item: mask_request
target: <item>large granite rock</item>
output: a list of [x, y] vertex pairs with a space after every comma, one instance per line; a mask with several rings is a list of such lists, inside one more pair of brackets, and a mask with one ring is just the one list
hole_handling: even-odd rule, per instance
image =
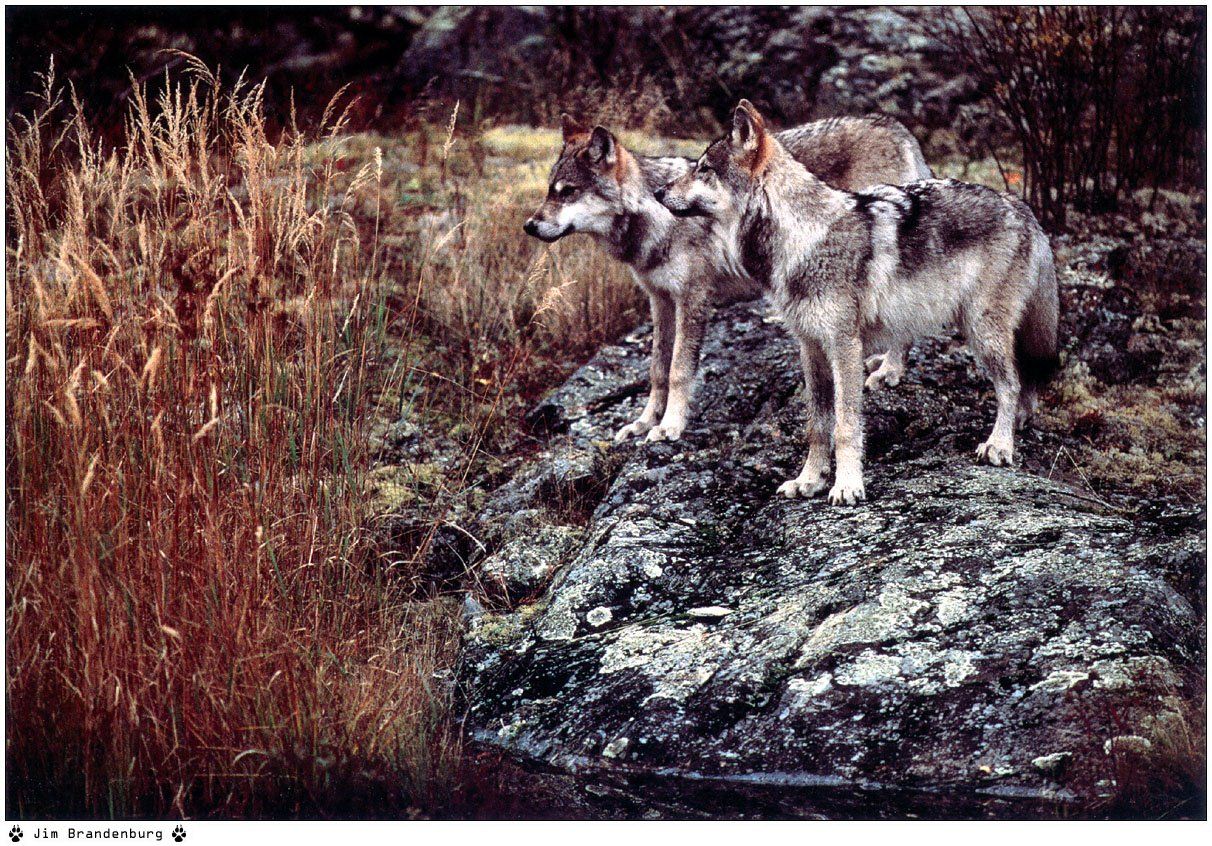
[[[492, 574], [520, 573], [510, 601], [470, 620], [463, 678], [472, 737], [520, 762], [549, 815], [1016, 816], [1056, 806], [1087, 814], [1112, 792], [1117, 764], [1183, 724], [1188, 673], [1203, 663], [1198, 614], [1165, 575], [1198, 564], [1206, 542], [1201, 508], [1167, 508], [1151, 523], [1097, 496], [1045, 478], [1061, 442], [1033, 430], [1021, 437], [1022, 468], [977, 467], [971, 455], [992, 422], [994, 398], [965, 349], [947, 340], [918, 344], [900, 387], [867, 397], [869, 502], [853, 509], [777, 498], [773, 491], [802, 461], [802, 408], [794, 349], [782, 329], [753, 305], [722, 309], [708, 338], [694, 422], [680, 443], [612, 445], [611, 434], [636, 414], [642, 401], [648, 338], [644, 330], [603, 351], [534, 411], [532, 422], [550, 435], [547, 451], [489, 498], [474, 531], [494, 551]], [[499, 558], [518, 558], [527, 538], [535, 540], [521, 567], [501, 566]], [[534, 581], [550, 572], [555, 575], [544, 593]]]

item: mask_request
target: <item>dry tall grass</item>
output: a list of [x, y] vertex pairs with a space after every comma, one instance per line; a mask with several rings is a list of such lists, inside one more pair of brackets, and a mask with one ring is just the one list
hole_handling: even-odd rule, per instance
[[364, 808], [439, 802], [454, 753], [436, 668], [448, 665], [456, 636], [441, 606], [413, 606], [365, 566], [366, 417], [386, 327], [386, 290], [377, 282], [379, 246], [350, 213], [358, 201], [377, 202], [378, 156], [351, 174], [341, 172], [335, 152], [343, 119], [331, 109], [317, 146], [295, 129], [278, 141], [267, 138], [258, 85], [225, 88], [196, 62], [190, 78], [152, 103], [136, 90], [123, 150], [107, 154], [94, 142], [84, 115], [60, 99], [50, 74], [39, 114], [10, 128], [7, 150], [8, 237], [6, 266], [8, 801], [15, 816], [100, 816], [365, 812]]

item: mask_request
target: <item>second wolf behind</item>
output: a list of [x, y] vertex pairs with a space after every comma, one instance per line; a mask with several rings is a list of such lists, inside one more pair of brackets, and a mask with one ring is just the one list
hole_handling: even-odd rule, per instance
[[852, 504], [866, 497], [863, 479], [862, 374], [864, 347], [897, 349], [918, 337], [958, 324], [979, 361], [993, 381], [998, 403], [992, 435], [976, 449], [979, 459], [998, 466], [1013, 463], [1015, 424], [1034, 410], [1037, 388], [1055, 366], [1057, 354], [1058, 294], [1052, 249], [1033, 214], [1021, 199], [979, 185], [933, 179], [851, 193], [829, 187], [803, 167], [766, 128], [761, 115], [744, 99], [735, 111], [732, 133], [711, 145], [690, 171], [656, 193], [677, 214], [709, 220], [746, 272], [765, 283], [787, 326], [800, 343], [808, 412], [809, 453], [801, 473], [778, 489], [788, 497], [815, 495], [826, 489], [832, 439], [837, 469], [829, 498], [834, 504]]
[[[690, 171], [694, 161], [678, 157], [650, 157], [631, 154], [606, 128], [584, 126], [566, 115], [562, 117], [563, 149], [551, 171], [547, 198], [524, 226], [526, 232], [549, 243], [577, 231], [589, 234], [603, 244], [613, 257], [627, 264], [649, 298], [654, 326], [649, 397], [640, 417], [617, 432], [616, 441], [647, 434], [649, 440], [678, 440], [685, 429], [701, 346], [712, 302], [759, 296], [759, 288], [703, 220], [677, 220], [652, 194], [671, 180]], [[830, 118], [776, 133], [788, 152], [828, 183], [851, 191], [883, 183], [903, 183], [931, 176], [915, 138], [896, 120], [878, 116]], [[872, 387], [896, 384], [903, 370], [905, 347], [896, 347], [869, 360], [875, 369], [867, 383]]]

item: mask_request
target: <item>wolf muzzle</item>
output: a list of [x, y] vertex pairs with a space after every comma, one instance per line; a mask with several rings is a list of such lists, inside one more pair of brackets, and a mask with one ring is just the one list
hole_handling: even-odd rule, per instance
[[668, 201], [668, 195], [669, 183], [656, 189], [653, 193], [654, 198], [675, 216], [680, 218], [703, 216], [703, 212], [692, 205], [685, 206], [671, 205]]
[[550, 231], [544, 232], [542, 228], [542, 222], [532, 217], [524, 223], [523, 228], [526, 234], [548, 243], [554, 242], [571, 232], [573, 228], [570, 226], [558, 231]]

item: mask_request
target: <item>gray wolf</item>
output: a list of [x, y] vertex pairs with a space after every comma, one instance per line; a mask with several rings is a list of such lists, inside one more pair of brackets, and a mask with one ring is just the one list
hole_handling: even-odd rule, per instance
[[901, 349], [916, 338], [956, 324], [994, 384], [998, 412], [991, 436], [976, 449], [979, 461], [1010, 466], [1014, 457], [1014, 429], [1035, 410], [1038, 388], [1057, 362], [1058, 295], [1053, 255], [1047, 238], [1028, 206], [1012, 195], [953, 180], [921, 180], [898, 187], [883, 185], [856, 194], [828, 186], [794, 158], [747, 100], [735, 109], [731, 133], [710, 145], [694, 166], [656, 194], [679, 217], [709, 220], [730, 253], [730, 260], [764, 285], [800, 347], [807, 397], [809, 452], [801, 474], [778, 488], [786, 497], [813, 496], [826, 489], [831, 435], [837, 470], [828, 501], [848, 505], [864, 499], [862, 406], [864, 349]]
[[[550, 243], [573, 233], [585, 233], [597, 239], [614, 258], [627, 264], [649, 299], [654, 325], [649, 397], [640, 417], [617, 432], [616, 441], [646, 434], [649, 440], [677, 440], [685, 430], [702, 341], [712, 303], [759, 296], [760, 289], [705, 221], [676, 219], [653, 195], [661, 186], [689, 172], [695, 163], [689, 158], [636, 156], [621, 145], [613, 133], [600, 126], [591, 128], [566, 115], [562, 116], [563, 148], [550, 174], [548, 195], [524, 227], [527, 233]], [[915, 139], [901, 124], [887, 117], [869, 116], [826, 119], [777, 133], [783, 148], [829, 183], [850, 189], [915, 180], [931, 175]], [[872, 386], [896, 383], [903, 368], [903, 347], [872, 358]]]

